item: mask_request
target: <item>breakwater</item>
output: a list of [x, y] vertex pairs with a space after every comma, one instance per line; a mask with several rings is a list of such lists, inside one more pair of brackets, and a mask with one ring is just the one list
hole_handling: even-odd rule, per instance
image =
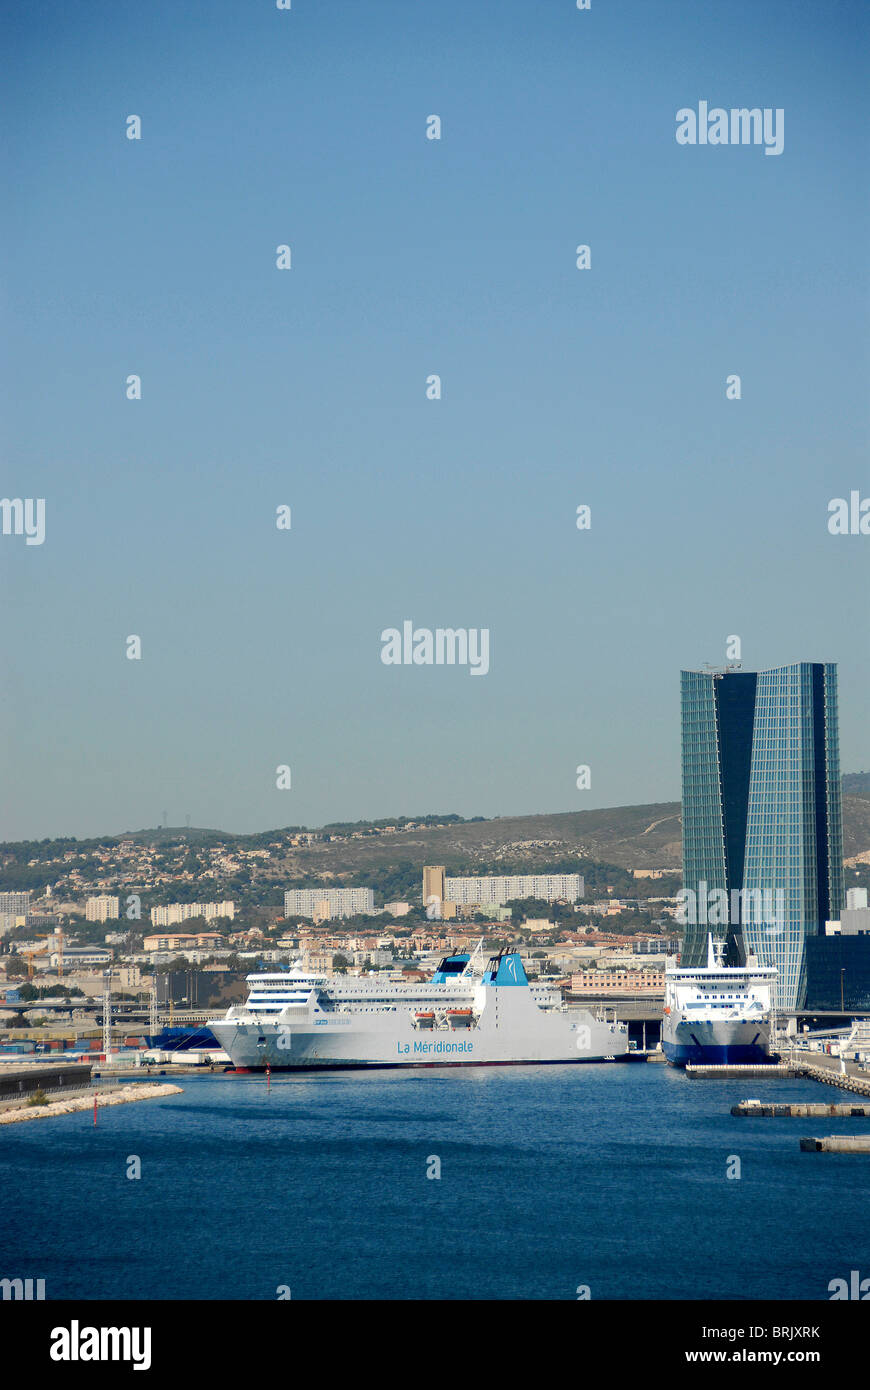
[[88, 1094], [48, 1102], [43, 1105], [18, 1106], [0, 1113], [0, 1125], [10, 1124], [93, 1109], [96, 1099], [97, 1111], [111, 1106], [181, 1093], [182, 1088], [170, 1083], [145, 1083], [132, 1083], [110, 1091], [94, 1091]]

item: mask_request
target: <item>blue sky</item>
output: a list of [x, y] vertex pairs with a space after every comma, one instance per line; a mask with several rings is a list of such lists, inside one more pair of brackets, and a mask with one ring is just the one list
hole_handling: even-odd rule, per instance
[[[113, 833], [159, 822], [238, 829], [440, 811], [488, 815], [587, 808], [677, 797], [679, 668], [724, 659], [726, 637], [739, 635], [747, 669], [806, 659], [839, 662], [842, 767], [866, 767], [868, 537], [828, 535], [827, 501], [870, 486], [867, 467], [868, 9], [863, 3], [596, 1], [583, 13], [564, 0], [295, 2], [289, 13], [264, 0], [70, 6], [19, 0], [3, 10], [4, 44], [13, 57], [6, 91], [2, 495], [46, 498], [45, 544], [2, 536], [4, 838]], [[409, 618], [420, 627], [488, 627], [491, 671], [382, 665], [380, 632]], [[675, 113], [698, 104], [784, 108], [785, 148], [678, 146]], [[125, 399], [128, 374], [142, 375], [142, 401]], [[124, 138], [128, 114], [142, 116], [142, 141]], [[293, 270], [276, 270], [276, 246], [292, 246]], [[728, 374], [741, 374], [742, 400], [725, 400]], [[143, 660], [126, 660], [125, 638], [141, 635]], [[442, 376], [443, 399], [426, 400], [428, 374]], [[277, 505], [292, 506], [292, 530], [275, 528]], [[575, 269], [577, 244], [591, 245], [591, 270]], [[592, 506], [592, 529], [575, 529], [579, 503]], [[576, 765], [592, 767], [591, 789], [575, 789]], [[292, 767], [292, 789], [276, 790], [275, 768]], [[424, 138], [431, 113], [442, 117], [442, 140]]]

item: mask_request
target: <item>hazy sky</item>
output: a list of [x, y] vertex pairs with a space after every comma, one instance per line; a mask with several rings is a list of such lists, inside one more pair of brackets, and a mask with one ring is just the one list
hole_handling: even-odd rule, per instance
[[[679, 668], [724, 659], [727, 636], [739, 635], [747, 669], [806, 659], [839, 662], [842, 768], [868, 767], [868, 537], [828, 534], [828, 500], [870, 487], [868, 472], [868, 6], [864, 2], [594, 0], [586, 13], [569, 0], [295, 0], [289, 13], [267, 0], [153, 0], [147, 5], [14, 0], [3, 8], [6, 54], [2, 495], [46, 499], [44, 544], [1, 536], [3, 838], [112, 833], [168, 821], [236, 830], [436, 811], [489, 815], [588, 808], [679, 796]], [[381, 632], [408, 619], [418, 627], [489, 628], [491, 668], [383, 665]], [[699, 105], [784, 109], [784, 147], [678, 145], [675, 112]], [[726, 376], [740, 374], [743, 399], [726, 400]], [[125, 138], [128, 115], [141, 116], [142, 140]], [[576, 529], [577, 505], [592, 507], [591, 530]], [[129, 375], [141, 375], [142, 400], [125, 398]], [[441, 375], [443, 399], [426, 399], [429, 375]], [[576, 790], [577, 765], [591, 766], [591, 789]], [[280, 244], [292, 247], [292, 270], [275, 268]], [[577, 245], [591, 246], [591, 269], [575, 268]], [[142, 660], [126, 659], [129, 634], [141, 636]], [[278, 765], [292, 767], [291, 789], [275, 788]], [[292, 507], [292, 529], [275, 527], [280, 504]], [[442, 119], [441, 141], [425, 138], [431, 114]]]

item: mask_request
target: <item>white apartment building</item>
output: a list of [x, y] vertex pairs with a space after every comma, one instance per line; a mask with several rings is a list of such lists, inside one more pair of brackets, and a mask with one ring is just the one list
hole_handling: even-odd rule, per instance
[[20, 892], [16, 891], [0, 892], [0, 914], [11, 914], [17, 916], [30, 916], [30, 902], [31, 894], [29, 890]]
[[374, 915], [375, 911], [373, 890], [366, 888], [318, 888], [290, 890], [286, 891], [284, 897], [284, 917], [299, 916], [321, 920], [346, 917], [359, 914]]
[[86, 920], [92, 922], [104, 922], [108, 920], [117, 920], [121, 914], [118, 896], [102, 895], [88, 898], [86, 902]]
[[222, 918], [235, 919], [234, 899], [222, 902], [181, 904], [176, 903], [151, 908], [151, 922], [154, 927], [166, 927], [178, 924], [192, 918], [202, 918], [207, 921]]
[[545, 875], [522, 875], [499, 877], [444, 877], [444, 900], [459, 905], [502, 906], [509, 901], [534, 898], [549, 902], [558, 901], [573, 902], [584, 895], [584, 877], [576, 874], [549, 874]]

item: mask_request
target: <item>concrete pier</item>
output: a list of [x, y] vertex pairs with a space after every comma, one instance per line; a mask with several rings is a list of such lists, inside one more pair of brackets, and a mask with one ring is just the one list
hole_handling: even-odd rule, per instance
[[781, 1103], [765, 1103], [755, 1100], [747, 1100], [732, 1106], [731, 1116], [798, 1117], [870, 1117], [870, 1104], [830, 1104], [815, 1102]]
[[[841, 1071], [829, 1065], [816, 1065], [792, 1054], [791, 1060], [769, 1065], [698, 1065], [688, 1064], [685, 1068], [686, 1076], [691, 1079], [739, 1079], [743, 1078], [772, 1079], [805, 1078], [821, 1082], [870, 1098], [870, 1075], [852, 1070]], [[827, 1059], [834, 1062], [838, 1059]]]
[[787, 1079], [798, 1075], [788, 1063], [773, 1064], [727, 1064], [721, 1065], [687, 1064], [685, 1068], [686, 1076], [690, 1079], [737, 1079], [755, 1077], [762, 1079]]
[[800, 1143], [801, 1152], [827, 1152], [856, 1153], [870, 1155], [870, 1135], [858, 1136], [839, 1136], [836, 1135], [818, 1138], [801, 1138]]

